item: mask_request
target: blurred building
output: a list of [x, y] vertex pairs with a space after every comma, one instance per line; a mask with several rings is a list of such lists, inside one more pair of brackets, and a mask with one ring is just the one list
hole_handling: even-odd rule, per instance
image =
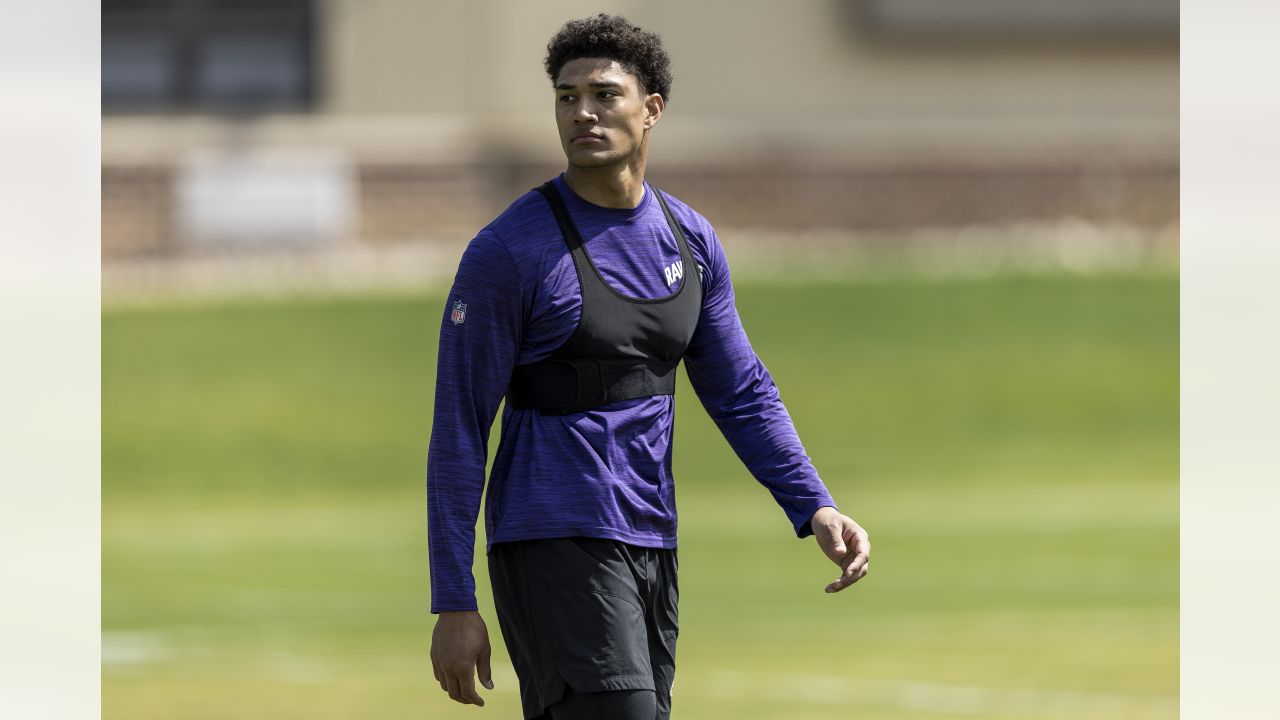
[[542, 60], [546, 42], [563, 21], [604, 10], [661, 33], [674, 60], [672, 100], [651, 144], [650, 178], [690, 202], [719, 227], [852, 229], [985, 224], [1064, 218], [1152, 227], [1176, 224], [1178, 209], [1178, 4], [1173, 0], [895, 0], [559, 2], [504, 0], [103, 0], [103, 260], [184, 256], [230, 248], [380, 246], [412, 242], [463, 243], [515, 197], [563, 167]]

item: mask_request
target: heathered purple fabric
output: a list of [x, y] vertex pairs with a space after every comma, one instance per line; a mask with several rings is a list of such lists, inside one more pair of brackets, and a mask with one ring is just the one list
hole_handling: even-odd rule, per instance
[[[428, 530], [433, 612], [477, 609], [472, 571], [476, 522], [484, 487], [489, 431], [515, 365], [544, 359], [568, 339], [578, 322], [582, 298], [572, 258], [544, 198], [531, 190], [482, 230], [466, 248], [442, 315], [436, 393], [427, 469]], [[622, 401], [561, 417], [504, 407], [500, 442], [485, 498], [486, 553], [495, 542], [573, 536], [617, 539], [640, 546], [670, 548], [677, 545], [677, 519], [672, 472], [673, 395]], [[727, 259], [709, 222], [667, 193], [669, 207], [684, 231], [693, 256], [704, 269], [705, 298], [699, 322], [684, 359], [687, 376], [704, 407], [752, 475], [772, 493], [799, 538], [811, 534], [807, 522], [820, 506], [836, 506], [805, 452], [772, 378], [749, 344], [737, 313]], [[680, 251], [649, 185], [637, 209], [606, 209], [580, 199], [559, 176], [554, 180], [583, 238], [589, 255], [610, 287], [629, 297], [655, 299], [673, 294], [683, 279], [668, 286], [664, 269], [680, 260]], [[454, 303], [466, 303], [465, 320], [456, 324], [451, 317]]]

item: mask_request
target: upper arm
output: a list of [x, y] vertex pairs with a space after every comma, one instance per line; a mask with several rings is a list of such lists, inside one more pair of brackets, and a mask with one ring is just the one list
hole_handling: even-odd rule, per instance
[[504, 394], [517, 358], [524, 331], [524, 300], [520, 274], [504, 244], [490, 231], [482, 231], [469, 244], [463, 254], [446, 303], [441, 323], [438, 374], [438, 395], [452, 395], [479, 415], [482, 423], [486, 415], [491, 419]]
[[735, 293], [725, 252], [714, 232], [708, 228], [706, 232], [704, 256], [707, 265], [704, 280], [704, 298], [697, 326], [685, 355], [686, 370], [693, 386], [709, 411], [715, 414], [718, 406], [732, 404], [734, 395], [740, 394], [746, 384], [754, 385], [762, 369], [747, 337], [736, 308]]

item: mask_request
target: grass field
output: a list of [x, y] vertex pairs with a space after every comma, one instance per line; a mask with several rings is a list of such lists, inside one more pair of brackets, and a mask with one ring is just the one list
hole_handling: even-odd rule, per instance
[[[872, 534], [875, 557], [869, 578], [839, 595], [822, 593], [836, 571], [809, 540], [796, 541], [781, 511], [737, 460], [680, 377], [675, 459], [681, 524], [681, 627], [674, 704], [676, 718], [802, 719], [820, 711], [863, 720], [943, 718], [1175, 718], [1178, 692], [1177, 277], [1157, 273], [1122, 276], [1007, 276], [984, 280], [871, 279], [791, 285], [738, 283], [739, 306], [752, 342], [774, 376], [810, 454], [839, 503]], [[495, 646], [495, 688], [483, 709], [455, 704], [437, 688], [430, 669], [424, 477], [442, 291], [421, 297], [282, 301], [109, 311], [103, 318], [104, 717], [122, 720], [519, 717], [516, 683], [498, 633], [481, 554], [476, 564], [481, 606]]]

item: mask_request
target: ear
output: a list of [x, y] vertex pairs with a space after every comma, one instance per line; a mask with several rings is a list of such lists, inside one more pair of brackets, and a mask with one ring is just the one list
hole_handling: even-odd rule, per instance
[[656, 125], [660, 119], [665, 108], [665, 101], [661, 95], [656, 93], [651, 93], [645, 98], [644, 103], [646, 114], [644, 122], [644, 126], [646, 130], [650, 129]]

